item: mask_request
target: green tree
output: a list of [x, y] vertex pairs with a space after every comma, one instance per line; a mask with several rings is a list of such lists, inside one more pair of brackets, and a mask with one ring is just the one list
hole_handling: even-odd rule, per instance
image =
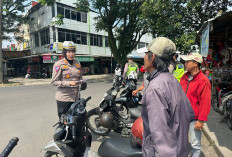
[[79, 11], [86, 11], [90, 8], [97, 12], [99, 16], [95, 19], [96, 21], [96, 28], [99, 32], [99, 30], [104, 30], [108, 33], [109, 45], [111, 51], [117, 62], [123, 65], [126, 61], [127, 55], [132, 52], [132, 50], [136, 47], [140, 40], [142, 36], [148, 32], [148, 29], [146, 20], [143, 16], [142, 8], [141, 7], [146, 0], [77, 0], [76, 6]]
[[195, 43], [196, 33], [200, 28], [204, 22], [211, 18], [215, 17], [219, 11], [227, 11], [229, 6], [232, 6], [232, 1], [230, 0], [183, 0], [147, 0], [144, 6], [144, 16], [148, 19], [149, 25], [152, 31], [152, 36], [165, 36], [169, 38], [175, 42], [179, 50], [186, 52], [190, 50], [190, 46]]
[[2, 55], [2, 40], [10, 40], [9, 34], [12, 33], [18, 32], [19, 30], [17, 26], [19, 24], [24, 22], [24, 18], [22, 14], [23, 13], [25, 8], [29, 5], [29, 3], [25, 4], [26, 0], [1, 0], [0, 3], [0, 9], [1, 7], [0, 14], [1, 12], [0, 19], [1, 24], [0, 31], [0, 71], [0, 83], [3, 83], [3, 74]]

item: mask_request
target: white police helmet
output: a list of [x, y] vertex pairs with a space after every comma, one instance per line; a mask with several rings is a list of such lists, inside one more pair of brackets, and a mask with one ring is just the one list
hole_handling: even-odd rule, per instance
[[76, 47], [74, 42], [72, 41], [64, 41], [63, 45], [63, 49], [66, 50], [74, 50], [75, 52]]

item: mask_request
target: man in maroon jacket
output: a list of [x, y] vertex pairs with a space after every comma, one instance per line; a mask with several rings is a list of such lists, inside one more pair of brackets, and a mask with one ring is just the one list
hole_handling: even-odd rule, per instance
[[189, 130], [190, 134], [192, 150], [191, 149], [192, 157], [198, 157], [200, 156], [201, 148], [201, 136], [204, 122], [207, 121], [207, 117], [210, 111], [211, 101], [211, 87], [210, 83], [208, 79], [202, 72], [200, 69], [200, 66], [203, 60], [202, 56], [198, 53], [191, 53], [187, 56], [182, 57], [182, 58], [185, 62], [185, 69], [188, 73], [185, 73], [181, 79], [180, 83], [191, 104], [192, 108], [193, 108], [195, 117], [194, 116], [194, 121], [191, 122]]

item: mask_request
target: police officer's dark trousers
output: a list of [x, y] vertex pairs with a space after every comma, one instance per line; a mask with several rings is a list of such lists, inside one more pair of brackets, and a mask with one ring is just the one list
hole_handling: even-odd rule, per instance
[[63, 113], [66, 113], [74, 102], [68, 102], [58, 101], [57, 99], [57, 107], [59, 119]]

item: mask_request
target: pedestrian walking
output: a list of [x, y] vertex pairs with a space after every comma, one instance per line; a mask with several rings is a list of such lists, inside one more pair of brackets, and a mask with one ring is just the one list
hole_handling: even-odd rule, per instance
[[144, 58], [144, 69], [148, 71], [149, 74], [148, 79], [149, 83], [143, 96], [142, 103], [142, 116], [144, 129], [142, 151], [144, 157], [186, 157], [188, 154], [188, 136], [189, 124], [193, 117], [193, 111], [191, 105], [182, 88], [180, 84], [169, 71], [168, 68], [170, 64], [171, 57], [172, 57], [176, 50], [176, 45], [169, 39], [164, 37], [160, 37], [155, 39], [149, 44], [148, 48], [149, 52], [147, 52]]
[[81, 67], [80, 62], [76, 60], [74, 60], [75, 56], [75, 48], [76, 50], [75, 44], [71, 41], [65, 41], [63, 44], [63, 53], [64, 57], [63, 59], [56, 62], [53, 67], [53, 71], [51, 83], [55, 86], [57, 87], [56, 96], [57, 106], [59, 119], [63, 113], [67, 112], [70, 107], [73, 103], [74, 102], [79, 99], [79, 85], [83, 83]]
[[210, 111], [211, 101], [211, 87], [210, 83], [208, 79], [202, 72], [200, 69], [200, 65], [202, 64], [203, 60], [202, 56], [198, 53], [191, 53], [187, 56], [182, 57], [182, 58], [185, 62], [185, 69], [187, 72], [181, 79], [180, 83], [182, 87], [190, 102], [195, 114], [194, 119], [195, 120], [190, 123], [190, 130], [189, 128], [191, 147], [192, 147], [191, 152], [192, 157], [198, 157], [200, 156], [201, 148], [201, 139], [203, 126], [204, 124], [207, 120], [208, 115]]

